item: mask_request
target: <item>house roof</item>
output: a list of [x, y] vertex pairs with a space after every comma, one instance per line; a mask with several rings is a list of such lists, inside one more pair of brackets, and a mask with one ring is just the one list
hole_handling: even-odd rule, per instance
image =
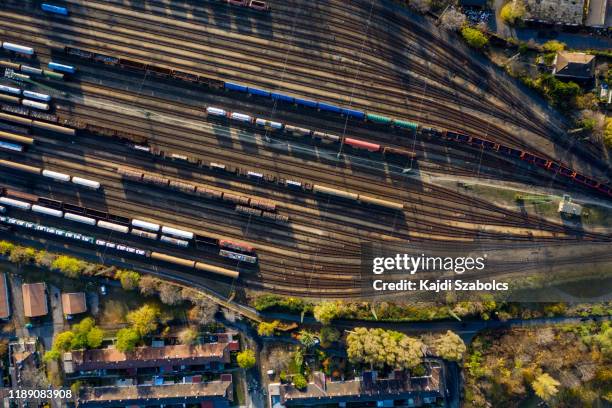
[[86, 297], [84, 292], [78, 292], [74, 293], [62, 293], [62, 301], [63, 313], [66, 315], [73, 315], [85, 312], [87, 311], [86, 301]]
[[122, 352], [114, 348], [83, 350], [73, 351], [68, 358], [72, 365], [74, 371], [87, 371], [101, 369], [121, 369], [181, 365], [195, 365], [213, 362], [230, 362], [229, 343], [210, 343], [196, 346], [186, 345], [178, 345], [158, 347], [139, 347], [130, 352]]
[[595, 67], [595, 56], [583, 53], [563, 52], [558, 52], [555, 61], [555, 66], [554, 73], [556, 76], [576, 78], [593, 78]]
[[154, 385], [105, 386], [101, 387], [86, 387], [81, 390], [77, 402], [77, 407], [88, 408], [94, 408], [120, 405], [125, 406], [135, 405], [188, 404], [200, 402], [204, 398], [218, 400], [232, 400], [232, 381], [214, 381], [205, 383], [197, 383]]
[[584, 8], [585, 0], [525, 0], [526, 12], [525, 18], [556, 23], [572, 25], [581, 25], [584, 17]]
[[7, 279], [5, 273], [0, 273], [0, 319], [6, 319], [10, 317], [10, 310]]
[[45, 283], [33, 283], [31, 284], [23, 284], [22, 289], [24, 309], [25, 316], [32, 317], [45, 316], [48, 312], [46, 291], [46, 287]]
[[591, 27], [606, 27], [606, 16], [608, 8], [612, 9], [612, 4], [606, 0], [589, 0], [589, 7], [585, 25]]
[[306, 404], [310, 401], [317, 401], [320, 405], [327, 402], [374, 401], [388, 399], [401, 399], [410, 397], [416, 401], [422, 398], [439, 396], [440, 392], [440, 367], [432, 367], [428, 377], [412, 377], [408, 376], [384, 379], [372, 379], [372, 375], [366, 378], [366, 372], [363, 379], [357, 379], [350, 381], [339, 381], [335, 382], [325, 381], [323, 385], [311, 383], [303, 390], [297, 390], [291, 385], [280, 385], [280, 391], [281, 401], [289, 405], [293, 402], [298, 405]]

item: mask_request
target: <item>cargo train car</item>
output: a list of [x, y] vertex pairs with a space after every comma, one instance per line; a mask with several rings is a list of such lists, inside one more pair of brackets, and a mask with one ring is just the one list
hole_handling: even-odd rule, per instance
[[68, 10], [67, 8], [49, 4], [47, 3], [42, 3], [40, 8], [44, 11], [59, 15], [66, 16], [68, 16]]
[[221, 249], [218, 254], [223, 257], [248, 263], [252, 264], [256, 264], [257, 262], [257, 258], [253, 256], [243, 254], [230, 251], [229, 251], [225, 249]]

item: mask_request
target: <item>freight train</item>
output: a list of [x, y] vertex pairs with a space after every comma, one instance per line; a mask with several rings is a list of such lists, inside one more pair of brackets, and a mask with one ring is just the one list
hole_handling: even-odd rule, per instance
[[77, 185], [86, 187], [95, 190], [100, 190], [101, 184], [97, 181], [91, 180], [58, 172], [37, 167], [14, 162], [6, 160], [0, 160], [0, 167], [10, 168], [10, 169], [28, 173], [37, 175], [41, 175], [44, 177], [50, 178], [56, 181], [63, 182], [70, 182]]
[[[612, 188], [604, 183], [580, 174], [561, 163], [543, 158], [535, 154], [503, 145], [489, 140], [467, 135], [450, 130], [444, 130], [421, 126], [414, 122], [391, 118], [374, 113], [342, 107], [319, 101], [315, 101], [225, 81], [154, 65], [106, 55], [71, 47], [62, 47], [63, 52], [67, 55], [132, 70], [145, 71], [162, 78], [173, 78], [229, 91], [245, 93], [255, 96], [273, 99], [277, 101], [342, 115], [360, 121], [387, 126], [406, 131], [419, 131], [424, 135], [492, 151], [538, 165], [546, 169], [608, 196], [612, 198]], [[407, 150], [387, 147], [351, 138], [342, 139], [338, 136], [275, 122], [261, 118], [254, 118], [246, 114], [227, 112], [220, 108], [208, 107], [207, 115], [227, 117], [234, 121], [253, 123], [258, 126], [277, 131], [282, 130], [297, 136], [309, 136], [322, 141], [341, 143], [367, 151], [378, 151], [386, 154], [414, 158], [415, 153]]]
[[[287, 216], [275, 213], [276, 209], [276, 204], [268, 200], [258, 199], [231, 193], [221, 191], [202, 186], [197, 186], [193, 184], [181, 181], [172, 180], [162, 176], [138, 170], [134, 170], [123, 167], [116, 167], [117, 173], [127, 180], [155, 185], [162, 187], [169, 187], [182, 192], [191, 194], [206, 198], [219, 200], [236, 205], [236, 211], [243, 214], [253, 215], [271, 220], [285, 223], [290, 220]], [[220, 164], [212, 163], [217, 166], [212, 168], [219, 168]]]
[[257, 258], [254, 247], [246, 244], [225, 239], [220, 240], [195, 234], [192, 232], [143, 220], [129, 218], [102, 211], [75, 205], [2, 187], [0, 191], [0, 205], [63, 219], [77, 223], [92, 226], [122, 234], [131, 234], [138, 237], [150, 239], [181, 247], [189, 247], [191, 242], [202, 243], [220, 248], [218, 254], [222, 257], [252, 264], [257, 264]]
[[260, 0], [221, 0], [225, 2], [230, 5], [249, 8], [259, 11], [264, 11], [266, 12], [271, 10], [271, 6], [264, 1]]
[[49, 79], [62, 80], [64, 79], [64, 74], [59, 72], [55, 72], [50, 70], [45, 69], [37, 68], [27, 65], [8, 61], [0, 60], [0, 67], [4, 68], [11, 69], [15, 72], [20, 71], [26, 74], [31, 75], [37, 75], [49, 78]]
[[[49, 111], [49, 105], [47, 102], [51, 102], [51, 96], [44, 94], [27, 90], [23, 90], [13, 87], [4, 85], [0, 85], [0, 92], [11, 94], [12, 95], [7, 95], [0, 93], [0, 101], [12, 103], [45, 111]], [[13, 95], [23, 95], [24, 99]]]

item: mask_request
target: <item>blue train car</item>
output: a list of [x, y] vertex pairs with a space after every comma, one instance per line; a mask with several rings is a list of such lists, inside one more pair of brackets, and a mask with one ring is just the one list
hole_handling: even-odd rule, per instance
[[225, 88], [230, 90], [242, 92], [248, 92], [248, 88], [245, 86], [228, 82], [225, 82], [224, 84]]
[[317, 106], [320, 110], [328, 111], [336, 113], [341, 113], [342, 111], [340, 107], [325, 103], [319, 102], [318, 101]]
[[291, 103], [293, 103], [295, 102], [295, 98], [287, 95], [276, 93], [271, 93], [270, 96], [274, 99]]
[[299, 98], [295, 98], [295, 103], [299, 105], [302, 105], [308, 107], [317, 108], [317, 102], [303, 99]]
[[0, 149], [13, 150], [11, 151], [23, 152], [24, 149], [22, 145], [12, 143], [1, 141], [0, 142]]
[[45, 3], [44, 2], [41, 6], [41, 10], [48, 12], [65, 16], [69, 15], [68, 14], [68, 10], [64, 7], [57, 6]]
[[343, 108], [342, 110], [342, 114], [352, 117], [357, 119], [364, 120], [366, 116], [364, 112], [356, 110]]
[[248, 87], [248, 93], [255, 95], [264, 97], [268, 97], [270, 96], [270, 92], [268, 91], [255, 88]]
[[55, 71], [59, 71], [71, 74], [75, 74], [76, 70], [73, 66], [66, 65], [53, 62], [49, 62], [48, 65], [49, 68], [55, 70]]

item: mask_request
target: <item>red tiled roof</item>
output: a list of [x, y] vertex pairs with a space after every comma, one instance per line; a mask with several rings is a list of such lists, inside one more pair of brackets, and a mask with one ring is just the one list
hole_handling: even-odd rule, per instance
[[114, 348], [72, 351], [72, 360], [75, 371], [86, 371], [100, 369], [121, 369], [180, 365], [194, 365], [215, 362], [221, 362], [230, 363], [228, 344], [220, 343], [193, 346], [187, 345], [179, 345], [159, 347], [140, 347], [130, 352], [122, 352]]
[[78, 292], [76, 293], [62, 293], [62, 301], [63, 313], [67, 315], [72, 315], [86, 312], [87, 310], [85, 292]]
[[47, 299], [46, 292], [46, 287], [45, 283], [34, 283], [32, 284], [23, 284], [22, 289], [24, 309], [24, 313], [26, 317], [34, 317], [43, 316], [48, 313]]
[[0, 319], [6, 319], [10, 317], [10, 310], [8, 292], [8, 288], [7, 281], [5, 273], [0, 273]]

